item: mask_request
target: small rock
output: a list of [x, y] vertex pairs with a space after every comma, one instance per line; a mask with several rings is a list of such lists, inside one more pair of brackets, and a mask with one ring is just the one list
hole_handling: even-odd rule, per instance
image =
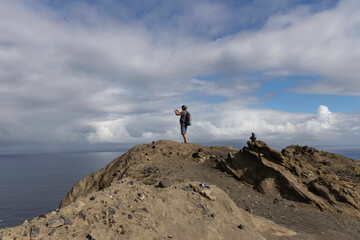
[[213, 218], [215, 218], [216, 214], [215, 216], [215, 213], [212, 213], [211, 216]]
[[124, 226], [122, 225], [120, 225], [121, 230], [120, 234], [124, 235], [125, 233]]
[[51, 236], [56, 232], [56, 229], [55, 228], [53, 229], [52, 230], [48, 235]]
[[172, 185], [171, 181], [167, 179], [164, 179], [159, 182], [159, 186], [163, 188], [167, 188], [171, 186]]
[[114, 194], [118, 194], [118, 190], [116, 190], [115, 189]]
[[36, 226], [32, 226], [30, 230], [30, 235], [33, 239], [34, 238], [38, 236], [39, 236], [40, 232], [40, 229], [37, 227]]
[[210, 200], [215, 201], [216, 199], [216, 197], [212, 195], [211, 191], [206, 189], [207, 190], [203, 190], [199, 192], [201, 195], [209, 199]]
[[189, 185], [195, 192], [199, 192], [199, 186], [195, 185], [196, 184], [189, 183]]
[[113, 208], [109, 207], [108, 209], [109, 215], [115, 215], [116, 214], [116, 210]]
[[43, 214], [42, 214], [38, 216], [38, 219], [45, 218], [47, 217]]
[[73, 224], [70, 219], [65, 216], [61, 215], [60, 218], [63, 219], [65, 225], [72, 225]]
[[92, 200], [92, 201], [96, 199], [96, 196], [92, 196], [91, 198], [90, 196], [90, 200]]
[[90, 240], [96, 240], [90, 233], [86, 235], [86, 238]]
[[204, 161], [206, 157], [205, 153], [201, 152], [195, 152], [194, 154], [193, 152], [193, 157], [199, 160], [203, 160], [200, 162], [203, 162]]
[[246, 209], [244, 209], [250, 213], [253, 213], [253, 209], [250, 207], [246, 207]]
[[134, 185], [134, 181], [130, 181], [130, 185]]
[[245, 227], [245, 226], [241, 224], [237, 226], [239, 229], [244, 229]]
[[123, 212], [122, 215], [127, 215], [127, 213], [125, 212]]
[[148, 209], [146, 208], [141, 209], [147, 213], [149, 213]]
[[84, 211], [80, 211], [79, 214], [78, 214], [81, 219], [85, 220], [86, 217], [84, 213], [82, 212]]
[[130, 213], [128, 216], [128, 219], [133, 219], [133, 217]]
[[210, 184], [208, 183], [201, 183], [200, 186], [203, 187], [210, 189]]
[[50, 228], [54, 228], [62, 226], [65, 224], [65, 220], [62, 218], [54, 217], [50, 219], [49, 220], [46, 225], [46, 226]]
[[138, 193], [138, 199], [142, 201], [142, 200], [146, 199], [145, 198], [144, 194], [140, 193]]

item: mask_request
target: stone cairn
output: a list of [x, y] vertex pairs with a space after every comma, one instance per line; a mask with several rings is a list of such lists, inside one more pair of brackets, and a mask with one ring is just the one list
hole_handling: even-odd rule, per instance
[[254, 142], [256, 141], [256, 137], [254, 133], [252, 133], [250, 139], [253, 143]]

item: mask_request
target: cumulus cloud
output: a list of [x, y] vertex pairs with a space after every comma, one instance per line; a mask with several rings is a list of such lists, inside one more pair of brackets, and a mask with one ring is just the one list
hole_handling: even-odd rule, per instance
[[358, 114], [331, 113], [325, 106], [320, 106], [317, 114], [292, 113], [250, 108], [261, 100], [256, 93], [266, 76], [281, 76], [294, 74], [322, 76], [309, 83], [296, 87], [296, 92], [360, 95], [360, 86], [358, 80], [359, 33], [358, 29], [360, 4], [354, 0], [344, 0], [337, 3], [306, 6], [293, 6], [287, 1], [275, 1], [266, 7], [260, 8], [262, 1], [255, 1], [251, 4], [240, 6], [231, 1], [221, 1], [147, 2], [129, 1], [124, 4], [114, 1], [96, 1], [91, 4], [86, 1], [67, 2], [63, 5], [53, 5], [48, 1], [35, 1], [31, 4], [20, 1], [3, 0], [0, 5], [0, 94], [2, 118], [0, 122], [0, 144], [36, 144], [136, 143], [164, 138], [180, 139], [177, 121], [171, 110], [185, 103], [190, 105], [195, 124], [191, 129], [194, 141], [240, 139], [254, 131], [260, 133], [266, 139], [278, 139], [300, 141], [316, 140], [325, 141], [331, 136], [342, 139], [343, 132], [358, 140]]
[[[353, 144], [360, 139], [359, 124], [359, 114], [350, 114], [332, 113], [326, 106], [320, 105], [316, 114], [303, 114], [283, 112], [270, 110], [243, 108], [235, 108], [226, 104], [216, 106], [211, 112], [196, 112], [192, 115], [193, 121], [193, 126], [189, 127], [189, 135], [191, 139], [198, 142], [231, 141], [238, 141], [246, 139], [250, 136], [251, 132], [255, 132], [259, 138], [273, 143], [285, 145], [288, 144], [307, 144], [311, 143], [334, 144], [338, 143], [347, 144]], [[145, 139], [148, 141], [160, 139], [173, 139], [181, 141], [178, 127], [173, 123], [178, 121], [176, 117], [168, 117], [168, 115], [158, 116], [133, 116], [127, 119], [115, 119], [108, 121], [88, 123], [96, 130], [87, 136], [90, 142], [101, 142], [105, 141], [122, 143], [131, 142], [135, 142]], [[130, 127], [134, 120], [135, 122], [136, 130]], [[152, 121], [151, 127], [147, 124]]]

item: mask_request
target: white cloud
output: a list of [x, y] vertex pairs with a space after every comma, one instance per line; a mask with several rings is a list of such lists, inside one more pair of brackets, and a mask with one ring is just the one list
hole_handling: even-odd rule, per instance
[[[311, 143], [334, 144], [338, 142], [345, 144], [350, 144], [360, 139], [360, 134], [358, 126], [360, 123], [359, 114], [347, 114], [331, 113], [326, 106], [320, 105], [316, 114], [305, 114], [291, 113], [269, 110], [242, 108], [232, 108], [224, 104], [225, 108], [217, 107], [211, 112], [207, 113], [192, 112], [193, 126], [189, 127], [189, 139], [198, 142], [217, 141], [240, 140], [246, 139], [254, 131], [260, 139], [266, 140], [272, 143], [287, 144], [296, 144], [300, 143], [305, 144]], [[142, 141], [149, 141], [163, 139], [173, 139], [181, 141], [180, 131], [177, 124], [177, 117], [171, 117], [167, 115], [157, 116], [145, 116], [143, 115], [133, 116], [126, 119], [116, 119], [109, 121], [102, 121], [90, 123], [96, 130], [88, 136], [88, 139], [93, 142], [102, 142], [106, 141], [124, 143]], [[136, 120], [136, 130], [137, 134], [131, 134], [131, 128], [127, 127]], [[151, 131], [148, 122], [152, 122]], [[348, 128], [349, 125], [354, 128]]]
[[[254, 131], [267, 139], [292, 139], [297, 141], [339, 139], [346, 139], [342, 134], [359, 139], [358, 114], [331, 113], [325, 106], [320, 106], [317, 114], [290, 113], [248, 107], [262, 100], [254, 93], [261, 85], [263, 75], [281, 76], [292, 74], [319, 75], [321, 80], [313, 80], [310, 87], [296, 88], [297, 92], [328, 93], [360, 95], [359, 74], [359, 14], [360, 5], [358, 1], [343, 0], [334, 8], [315, 12], [303, 6], [271, 16], [264, 26], [247, 30], [240, 20], [244, 17], [234, 16], [236, 11], [222, 2], [197, 1], [198, 7], [192, 7], [193, 1], [178, 3], [147, 4], [145, 13], [134, 13], [115, 1], [108, 1], [91, 5], [84, 2], [70, 4], [68, 9], [56, 9], [43, 5], [41, 0], [35, 4], [6, 0], [0, 2], [0, 109], [2, 116], [0, 127], [1, 144], [14, 143], [44, 143], [82, 142], [101, 143], [107, 142], [134, 143], [164, 138], [181, 139], [176, 119], [172, 112], [173, 108], [186, 102], [190, 106], [194, 120], [190, 135], [195, 141], [240, 139]], [[119, 12], [118, 16], [107, 13], [104, 6], [111, 6]], [[290, 6], [284, 1], [277, 1], [273, 6]], [[268, 16], [276, 10], [258, 9]], [[260, 73], [260, 77], [247, 77], [250, 73]], [[209, 80], [203, 76], [220, 76]], [[216, 96], [222, 99], [210, 103]]]

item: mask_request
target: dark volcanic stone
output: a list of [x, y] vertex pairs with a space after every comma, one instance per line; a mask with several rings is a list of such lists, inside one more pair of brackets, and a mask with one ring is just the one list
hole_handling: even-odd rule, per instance
[[253, 209], [250, 207], [246, 207], [246, 209], [244, 209], [250, 213], [253, 213]]
[[65, 224], [65, 220], [62, 218], [52, 217], [54, 218], [50, 218], [47, 223], [47, 227], [54, 228], [62, 226]]
[[115, 215], [116, 214], [116, 210], [113, 208], [109, 207], [108, 209], [109, 215]]
[[90, 233], [86, 235], [86, 238], [90, 240], [96, 240]]
[[40, 229], [38, 227], [34, 226], [32, 226], [30, 230], [30, 235], [33, 239], [33, 237], [37, 237], [39, 235], [40, 231]]
[[83, 219], [84, 220], [85, 220], [85, 216], [86, 217], [84, 213], [82, 212], [84, 211], [80, 211], [79, 213], [79, 217]]
[[72, 225], [73, 224], [70, 219], [65, 216], [61, 215], [60, 218], [64, 220], [64, 224], [67, 225]]
[[53, 229], [52, 230], [48, 235], [51, 236], [56, 232], [56, 229], [55, 228]]
[[172, 185], [171, 181], [167, 179], [164, 179], [160, 181], [159, 184], [160, 187], [165, 188], [170, 187]]
[[89, 199], [91, 200], [95, 200], [96, 198], [97, 197], [93, 196]]
[[245, 227], [245, 226], [241, 224], [237, 226], [239, 229], [244, 229]]

